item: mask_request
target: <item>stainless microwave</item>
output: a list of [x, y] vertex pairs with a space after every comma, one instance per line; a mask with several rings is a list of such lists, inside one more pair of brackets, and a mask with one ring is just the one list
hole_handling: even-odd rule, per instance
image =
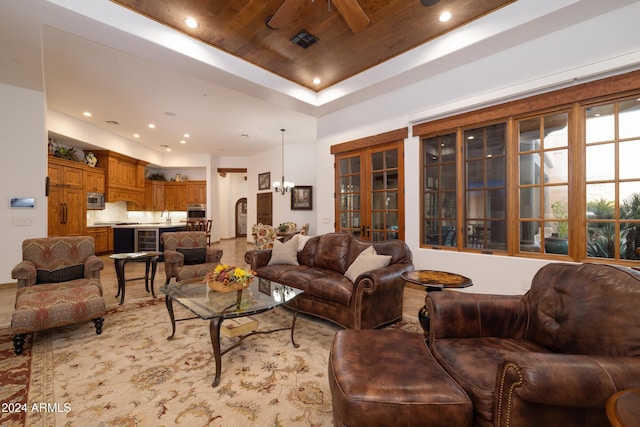
[[87, 195], [87, 210], [100, 210], [105, 209], [105, 201], [104, 194], [98, 193], [89, 192]]

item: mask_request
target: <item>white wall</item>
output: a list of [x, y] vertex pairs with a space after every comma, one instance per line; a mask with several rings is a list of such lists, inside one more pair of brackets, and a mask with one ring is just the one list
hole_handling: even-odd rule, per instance
[[[11, 100], [11, 102], [0, 102], [0, 138], [3, 154], [0, 158], [0, 219], [0, 233], [2, 237], [3, 255], [0, 259], [0, 283], [15, 282], [11, 277], [11, 270], [22, 259], [21, 248], [23, 239], [46, 236], [47, 222], [47, 201], [45, 195], [45, 180], [47, 173], [47, 136], [45, 126], [45, 98], [43, 93], [6, 85], [0, 83], [0, 100]], [[33, 197], [37, 200], [35, 208], [10, 208], [11, 197]]]
[[[392, 130], [411, 126], [415, 123], [502, 101], [509, 98], [576, 83], [640, 67], [640, 49], [636, 19], [640, 14], [640, 1], [574, 26], [550, 33], [538, 39], [527, 40], [518, 46], [441, 73], [428, 76], [422, 81], [320, 118], [318, 122], [317, 166], [317, 233], [334, 231], [333, 158], [330, 154], [331, 145]], [[466, 290], [473, 292], [507, 294], [519, 294], [529, 285], [534, 273], [548, 261], [505, 256], [463, 253], [441, 250], [421, 249], [419, 239], [420, 222], [419, 213], [419, 139], [411, 136], [405, 141], [406, 226], [406, 240], [412, 250], [416, 269], [436, 269], [461, 273], [474, 280], [474, 286]]]
[[[318, 210], [317, 203], [317, 196], [318, 178], [316, 158], [318, 153], [316, 147], [312, 145], [285, 145], [285, 179], [299, 185], [312, 185], [313, 210], [291, 210], [291, 197], [289, 192], [284, 195], [273, 192], [273, 226], [289, 221], [296, 222], [299, 227], [306, 223], [310, 223], [310, 234], [316, 234], [317, 214]], [[270, 150], [248, 158], [247, 205], [248, 241], [253, 241], [251, 234], [251, 226], [256, 223], [257, 214], [256, 209], [256, 194], [260, 192], [272, 191], [274, 190], [258, 191], [258, 174], [270, 171], [271, 181], [280, 180], [282, 173], [282, 155], [281, 146]]]

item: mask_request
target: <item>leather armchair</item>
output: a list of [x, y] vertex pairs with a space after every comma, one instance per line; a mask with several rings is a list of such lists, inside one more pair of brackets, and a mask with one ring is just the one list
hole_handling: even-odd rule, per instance
[[601, 264], [549, 264], [541, 269], [533, 279], [531, 289], [523, 296], [488, 295], [457, 292], [430, 292], [425, 301], [431, 318], [429, 342], [432, 353], [441, 365], [468, 394], [474, 406], [474, 426], [539, 426], [544, 425], [585, 426], [608, 425], [605, 410], [607, 399], [618, 391], [640, 385], [640, 272], [633, 269]]

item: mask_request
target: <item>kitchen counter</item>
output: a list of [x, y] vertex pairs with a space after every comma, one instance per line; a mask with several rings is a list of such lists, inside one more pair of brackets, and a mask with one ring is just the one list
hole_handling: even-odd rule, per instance
[[158, 229], [181, 227], [186, 227], [186, 222], [179, 222], [168, 224], [164, 222], [144, 223], [134, 223], [112, 222], [102, 222], [98, 223], [94, 223], [93, 225], [87, 225], [87, 228], [100, 227], [125, 228], [160, 228]]

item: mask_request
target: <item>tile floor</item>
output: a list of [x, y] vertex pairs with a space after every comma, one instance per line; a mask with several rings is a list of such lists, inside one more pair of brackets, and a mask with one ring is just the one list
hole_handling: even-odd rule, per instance
[[[211, 246], [223, 249], [223, 262], [231, 265], [246, 266], [244, 259], [244, 253], [254, 247], [252, 243], [247, 243], [243, 237], [235, 239], [226, 239]], [[107, 306], [117, 305], [120, 299], [115, 297], [117, 290], [117, 282], [113, 259], [112, 261], [107, 254], [100, 257], [104, 260], [105, 268], [100, 274]], [[0, 290], [0, 328], [9, 327], [14, 305], [16, 288], [14, 285], [1, 285]], [[405, 289], [404, 302], [404, 313], [416, 317], [419, 309], [424, 303], [424, 290], [413, 285], [407, 285]], [[144, 280], [127, 282], [124, 304], [140, 299], [151, 298], [151, 294], [145, 291]], [[125, 277], [129, 278], [142, 276], [144, 272], [144, 263], [128, 263], [125, 268]], [[164, 264], [160, 262], [157, 269], [154, 286], [156, 291], [156, 298], [163, 296], [157, 289], [164, 283], [166, 278], [164, 268]]]

